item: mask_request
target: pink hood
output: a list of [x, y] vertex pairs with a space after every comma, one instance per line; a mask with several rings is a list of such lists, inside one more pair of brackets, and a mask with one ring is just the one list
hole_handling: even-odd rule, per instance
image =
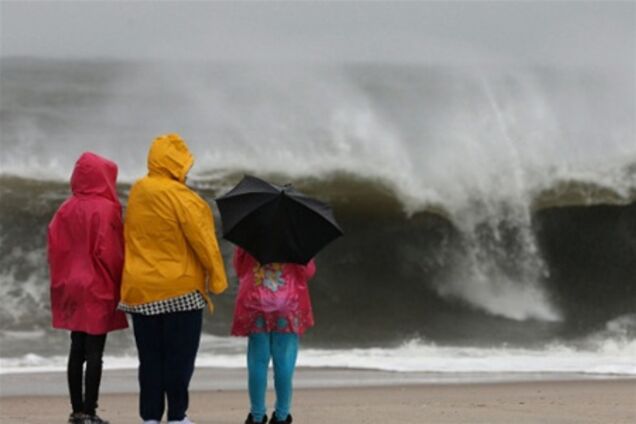
[[75, 165], [71, 179], [71, 186], [73, 194], [77, 196], [85, 196], [96, 195], [106, 198], [119, 205], [116, 188], [116, 182], [118, 170], [116, 163], [90, 152], [85, 152], [80, 156]]

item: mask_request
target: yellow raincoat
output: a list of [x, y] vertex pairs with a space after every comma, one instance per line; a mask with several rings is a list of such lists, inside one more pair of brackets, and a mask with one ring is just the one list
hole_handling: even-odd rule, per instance
[[185, 185], [185, 178], [194, 161], [185, 142], [176, 133], [158, 137], [151, 146], [148, 157], [148, 175], [135, 183], [130, 192], [124, 228], [125, 246], [125, 259], [121, 290], [121, 303], [133, 306], [159, 301], [198, 291], [206, 298], [211, 309], [212, 305], [207, 294], [208, 290], [218, 295], [228, 287], [223, 261], [215, 234], [214, 221], [208, 204]]

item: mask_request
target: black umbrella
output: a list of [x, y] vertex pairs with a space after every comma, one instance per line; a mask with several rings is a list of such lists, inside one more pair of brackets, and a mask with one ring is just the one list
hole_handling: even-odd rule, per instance
[[300, 193], [289, 185], [281, 187], [252, 176], [245, 176], [231, 191], [216, 200], [221, 214], [224, 238], [244, 248], [262, 264], [277, 262], [286, 262], [306, 264], [327, 244], [343, 234], [333, 215], [332, 209], [329, 205]]

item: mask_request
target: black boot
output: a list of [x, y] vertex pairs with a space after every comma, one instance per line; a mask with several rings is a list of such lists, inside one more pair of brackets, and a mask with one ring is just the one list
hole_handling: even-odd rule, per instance
[[275, 412], [274, 412], [269, 422], [269, 424], [291, 424], [293, 420], [291, 414], [288, 414], [286, 420], [282, 421], [277, 419]]
[[109, 422], [105, 420], [104, 420], [94, 413], [93, 415], [86, 415], [85, 419], [84, 424], [109, 424]]
[[68, 424], [84, 424], [85, 418], [86, 418], [85, 414], [81, 413], [73, 413], [69, 415]]
[[263, 421], [258, 422], [254, 421], [253, 417], [251, 413], [249, 413], [245, 422], [245, 424], [267, 424], [267, 416], [265, 415], [262, 420]]

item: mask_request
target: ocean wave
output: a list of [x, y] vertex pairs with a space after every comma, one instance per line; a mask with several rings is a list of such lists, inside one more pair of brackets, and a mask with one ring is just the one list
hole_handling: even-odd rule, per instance
[[[484, 322], [482, 313], [521, 323], [535, 321], [554, 323], [554, 332], [564, 323], [566, 329], [594, 327], [614, 314], [624, 313], [633, 299], [626, 284], [636, 265], [634, 256], [625, 253], [636, 249], [633, 237], [635, 203], [594, 205], [550, 207], [533, 211], [508, 205], [486, 205], [488, 213], [482, 214], [483, 204], [476, 204], [473, 216], [457, 216], [439, 207], [408, 215], [396, 195], [381, 183], [338, 174], [329, 180], [307, 179], [297, 181], [299, 188], [331, 203], [347, 235], [320, 254], [321, 271], [317, 277], [316, 299], [330, 310], [344, 307], [347, 302], [370, 316], [377, 313], [362, 299], [348, 297], [348, 287], [385, 299], [384, 306], [395, 318], [404, 320], [402, 337], [425, 331], [424, 335], [444, 336], [442, 329], [448, 319], [435, 318], [451, 313], [457, 315], [458, 323]], [[46, 227], [54, 212], [68, 194], [68, 186], [62, 183], [0, 177], [0, 193], [3, 199], [0, 209], [0, 293], [13, 300], [0, 308], [0, 329], [16, 331], [37, 329], [49, 322], [47, 273], [45, 253]], [[192, 182], [211, 204], [215, 197], [237, 181], [242, 175], [225, 173]], [[379, 338], [390, 337], [389, 325], [362, 317]], [[222, 250], [229, 264], [233, 246], [221, 240]], [[221, 298], [219, 305], [222, 311], [231, 311], [231, 301]], [[381, 281], [393, 281], [398, 293], [382, 287]], [[595, 305], [591, 312], [587, 311], [596, 297], [604, 299], [602, 309]], [[118, 192], [125, 203], [129, 186], [121, 185]], [[335, 313], [323, 319], [335, 325]], [[594, 245], [602, 249], [603, 257], [600, 262]], [[463, 334], [458, 328], [453, 336]]]
[[[69, 192], [68, 181], [75, 159], [87, 149], [116, 160], [120, 170], [119, 194], [125, 205], [131, 183], [146, 173], [146, 152], [153, 137], [162, 131], [182, 131], [197, 160], [188, 182], [210, 203], [247, 173], [282, 183], [293, 183], [297, 188], [331, 203], [346, 234], [318, 255], [319, 271], [311, 288], [317, 317], [323, 328], [306, 339], [311, 348], [388, 346], [417, 337], [439, 344], [497, 345], [505, 342], [520, 349], [556, 339], [564, 342], [599, 331], [609, 319], [632, 312], [635, 299], [631, 283], [636, 272], [636, 154], [633, 100], [623, 84], [603, 73], [573, 69], [501, 69], [483, 70], [425, 67], [358, 66], [302, 69], [267, 69], [211, 65], [177, 70], [157, 66], [123, 63], [102, 64], [7, 60], [0, 63], [3, 101], [0, 105], [3, 151], [0, 162], [0, 294], [8, 300], [0, 306], [0, 330], [13, 332], [49, 329], [48, 282], [45, 259], [46, 224]], [[24, 353], [45, 354], [50, 342], [19, 340], [0, 346], [0, 357], [22, 357]], [[205, 323], [208, 332], [225, 335], [232, 309], [232, 296], [220, 296], [215, 321]], [[229, 266], [233, 246], [221, 240], [221, 249]], [[123, 355], [127, 339], [113, 336]], [[65, 349], [65, 341], [52, 341], [58, 353]], [[58, 340], [47, 330], [44, 339]], [[356, 322], [351, 321], [350, 310], [356, 310]]]

